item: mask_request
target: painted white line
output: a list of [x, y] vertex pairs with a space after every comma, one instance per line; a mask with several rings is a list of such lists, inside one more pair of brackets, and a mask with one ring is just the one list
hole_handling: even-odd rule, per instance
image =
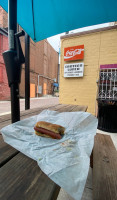
[[3, 112], [5, 113], [0, 113], [0, 116], [10, 114], [12, 112]]
[[12, 102], [8, 101], [0, 101], [0, 104], [7, 103], [7, 104]]

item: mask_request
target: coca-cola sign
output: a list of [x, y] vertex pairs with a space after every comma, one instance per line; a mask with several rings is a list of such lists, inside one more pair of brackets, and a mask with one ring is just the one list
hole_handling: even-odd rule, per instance
[[75, 60], [82, 60], [84, 57], [84, 45], [78, 45], [80, 46], [76, 46], [64, 48], [64, 61]]

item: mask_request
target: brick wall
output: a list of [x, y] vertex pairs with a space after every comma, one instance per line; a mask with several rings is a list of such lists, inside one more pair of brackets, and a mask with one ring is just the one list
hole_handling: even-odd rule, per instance
[[[111, 29], [113, 30], [109, 30], [92, 33], [78, 36], [71, 37], [67, 37], [61, 40], [61, 55], [60, 76], [60, 97], [59, 99], [60, 103], [67, 104], [69, 104], [88, 105], [88, 112], [95, 114], [96, 99], [97, 91], [97, 86], [96, 81], [98, 80], [99, 76], [99, 68], [101, 64], [113, 64], [117, 63], [117, 29]], [[64, 62], [64, 48], [72, 46], [80, 45], [84, 43], [84, 60], [82, 61], [81, 62], [84, 62], [84, 76], [80, 78], [64, 78], [64, 64], [69, 63], [71, 62]], [[72, 61], [72, 63], [80, 62], [81, 61]]]
[[[57, 81], [58, 65], [58, 54], [52, 47], [48, 42], [47, 40], [43, 40], [39, 42], [35, 43], [31, 40], [30, 45], [30, 82], [31, 84], [35, 84], [35, 98], [37, 95], [38, 79], [38, 75], [42, 75], [49, 78], [54, 79], [55, 77]], [[48, 79], [41, 76], [40, 78], [39, 76], [39, 85], [42, 86], [42, 95], [38, 95], [40, 96], [48, 94], [52, 94], [52, 85], [53, 81]], [[23, 65], [21, 80], [20, 89], [20, 93], [21, 97], [24, 97], [25, 93], [24, 87], [25, 83], [25, 69]], [[24, 49], [24, 40], [22, 39], [21, 41], [23, 49]]]
[[0, 27], [4, 28], [8, 27], [8, 16], [7, 18], [8, 15], [6, 11], [0, 6]]
[[3, 59], [2, 52], [3, 52], [8, 49], [8, 38], [5, 36], [1, 34], [0, 35], [0, 100], [6, 100], [10, 99], [10, 90], [8, 84], [6, 70]]
[[[2, 53], [6, 50], [8, 49], [8, 38], [5, 36], [1, 34], [0, 35], [0, 100], [6, 100], [10, 99], [10, 90], [8, 84], [6, 70], [3, 59]], [[0, 7], [0, 27], [4, 28], [8, 27], [8, 20], [6, 11], [1, 8], [3, 7]]]
[[[43, 75], [52, 79], [56, 78], [57, 80], [58, 66], [58, 54], [47, 41], [48, 40], [44, 40], [37, 43], [34, 43], [31, 39], [30, 41], [30, 82], [31, 84], [35, 84], [35, 97], [37, 94], [38, 78], [38, 74]], [[52, 81], [51, 81], [48, 79], [41, 77], [40, 76], [39, 83], [42, 87], [43, 94], [52, 94]], [[0, 7], [0, 27], [4, 27], [4, 28], [8, 26], [8, 17], [6, 12]], [[25, 67], [23, 64], [22, 69], [22, 71], [20, 89], [20, 96], [23, 97], [25, 96]], [[4, 48], [5, 51], [5, 47], [8, 48], [7, 43], [9, 42], [5, 39], [4, 38], [4, 43], [2, 44], [0, 43], [1, 49], [2, 47], [1, 51], [2, 53]], [[25, 48], [24, 37], [21, 38], [21, 43], [24, 54], [25, 52]], [[47, 85], [46, 89], [44, 89], [44, 85], [46, 84]], [[3, 61], [2, 54], [0, 59]], [[21, 27], [19, 27], [19, 32], [21, 29]]]

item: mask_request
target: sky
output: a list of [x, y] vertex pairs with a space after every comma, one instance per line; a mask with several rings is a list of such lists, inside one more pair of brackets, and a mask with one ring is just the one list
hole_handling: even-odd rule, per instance
[[[58, 52], [59, 52], [60, 44], [60, 37], [63, 35], [65, 35], [65, 33], [63, 33], [47, 38], [48, 41], [54, 49]], [[101, 28], [106, 27], [110, 25], [114, 25], [111, 23], [112, 24], [108, 23], [104, 23], [106, 24], [103, 24], [91, 26], [86, 27], [73, 30], [69, 31], [70, 35], [71, 33], [75, 33], [91, 30]]]

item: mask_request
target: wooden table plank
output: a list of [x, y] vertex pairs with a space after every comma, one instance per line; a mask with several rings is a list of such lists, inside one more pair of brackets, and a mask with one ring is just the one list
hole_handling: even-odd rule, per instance
[[[42, 172], [38, 167], [36, 162], [20, 153], [16, 150], [3, 142], [2, 136], [0, 135], [0, 154], [1, 170], [0, 168], [1, 177], [0, 182], [1, 180], [0, 189], [0, 199], [4, 200], [9, 199], [20, 199], [24, 199], [28, 200], [32, 199], [37, 200], [35, 199], [46, 200], [52, 200], [56, 199], [57, 196], [60, 188], [47, 177]], [[21, 119], [24, 119], [38, 114], [43, 111], [41, 110], [48, 109], [49, 109], [61, 112], [65, 112], [78, 111], [81, 109], [85, 108], [80, 106], [74, 105], [64, 105], [58, 104], [58, 105], [47, 107], [38, 108], [26, 111], [21, 112]], [[0, 123], [0, 129], [5, 126], [6, 126], [11, 123], [10, 119], [10, 115], [6, 116], [2, 116]]]
[[[69, 105], [65, 104], [58, 104], [56, 105], [47, 107], [49, 106], [46, 106], [42, 107], [26, 110], [21, 112], [21, 116], [20, 114], [21, 119], [24, 119], [30, 116], [36, 115], [43, 111], [43, 110], [47, 109], [52, 110], [59, 111], [59, 109], [62, 109], [63, 107], [63, 109], [67, 107], [69, 107]], [[7, 115], [1, 116], [0, 121], [0, 125], [4, 123], [7, 124], [7, 123], [10, 124], [11, 123], [11, 119], [10, 116], [12, 115], [9, 114]]]
[[23, 199], [30, 200], [48, 200], [52, 199], [54, 200], [58, 194], [60, 188], [43, 173], [35, 161], [20, 153], [17, 155], [0, 169], [0, 199], [3, 200], [7, 200], [5, 199], [12, 200], [16, 200], [14, 199], [21, 200], [25, 200]]
[[[65, 105], [59, 104], [58, 105], [54, 106], [56, 105], [49, 107], [47, 106], [43, 108], [44, 107], [40, 108], [41, 107], [34, 109], [36, 108], [32, 109], [31, 108], [28, 112], [26, 109], [25, 113], [26, 111], [25, 115], [23, 110], [23, 115], [21, 111], [21, 120], [27, 118], [38, 114], [44, 110], [45, 109], [49, 109], [58, 111], [58, 110], [62, 108], [65, 108], [69, 105]], [[8, 115], [8, 119], [6, 114], [4, 117], [0, 122], [0, 129], [10, 124], [11, 124], [11, 119], [9, 119], [9, 113]], [[5, 119], [6, 117], [6, 121]]]
[[86, 112], [88, 107], [89, 106], [82, 106], [76, 105], [75, 107], [74, 105], [72, 112], [82, 111]]
[[[65, 106], [61, 104], [56, 104], [58, 105], [48, 105], [50, 106], [46, 105], [48, 106], [44, 106], [37, 108], [35, 108], [27, 110], [21, 111], [20, 115], [21, 117], [27, 115], [31, 113], [35, 113], [37, 110], [41, 110], [48, 109], [52, 107], [54, 108], [62, 106]], [[11, 114], [6, 114], [8, 115], [4, 115], [0, 116], [0, 123], [8, 120], [11, 120]]]
[[110, 136], [101, 134], [96, 134], [95, 139], [94, 147], [93, 152], [93, 199], [96, 200], [116, 200], [117, 198], [117, 152], [113, 143]]
[[[86, 111], [87, 107], [87, 106], [72, 105], [66, 104], [58, 104], [56, 105], [44, 106], [40, 108], [39, 106], [39, 108], [35, 108], [27, 110], [21, 111], [21, 115], [20, 113], [21, 118], [24, 116], [28, 116], [35, 115], [39, 112], [37, 111], [41, 111], [45, 109], [56, 110], [56, 111], [60, 109], [61, 108], [72, 106], [73, 106], [73, 112], [74, 110], [78, 111]], [[7, 114], [7, 115], [0, 116], [0, 123], [5, 122], [11, 120], [11, 114]], [[76, 109], [77, 107], [77, 110]], [[10, 125], [10, 122], [9, 123]]]
[[[5, 163], [11, 158], [18, 153], [18, 151], [11, 147], [5, 143], [4, 143], [1, 134], [0, 137], [0, 166], [1, 166]], [[82, 108], [83, 109], [81, 106], [64, 104], [57, 104], [59, 105], [49, 107], [50, 110], [53, 110], [61, 112], [69, 112], [75, 110], [73, 111], [78, 111]], [[30, 109], [27, 113], [27, 109], [25, 112], [26, 112], [24, 116], [24, 110], [22, 116], [21, 115], [21, 119], [24, 119], [32, 116], [35, 115], [39, 114], [44, 109], [40, 108], [35, 108], [37, 109], [32, 109], [32, 113]], [[10, 119], [9, 121], [6, 115], [6, 121], [2, 121], [0, 124], [0, 130], [3, 127], [8, 125], [9, 123], [10, 125]], [[45, 109], [49, 108], [47, 107], [47, 106], [43, 108]], [[2, 119], [5, 120], [5, 117]]]
[[89, 171], [87, 179], [84, 190], [81, 200], [93, 200], [93, 192], [92, 179], [92, 168], [89, 168]]
[[[5, 163], [10, 159], [15, 156], [18, 152], [18, 151], [11, 147], [5, 143], [4, 143], [1, 134], [0, 136], [0, 166], [1, 166]], [[62, 105], [58, 104], [60, 105], [56, 105], [56, 109], [54, 106], [49, 109], [54, 110], [61, 112], [67, 112], [65, 111], [69, 112], [73, 110], [73, 108], [76, 108], [77, 111], [79, 108], [79, 107], [72, 105]], [[36, 109], [36, 112], [34, 108], [31, 114], [29, 111], [27, 115], [24, 115], [20, 118], [22, 119], [26, 119], [24, 118], [30, 117], [34, 115], [38, 114], [43, 111], [41, 110], [43, 109], [38, 108], [40, 109]], [[8, 122], [9, 122], [10, 125], [10, 121], [3, 121], [5, 122], [0, 123], [0, 130], [3, 127], [8, 125]]]
[[[75, 105], [66, 105], [68, 104], [64, 105], [58, 104], [58, 106], [57, 104], [55, 108], [55, 106], [49, 107], [49, 110], [52, 110], [60, 112], [68, 112], [73, 111], [73, 109], [76, 111], [82, 110], [81, 109], [79, 106]], [[21, 120], [22, 120], [29, 117], [39, 114], [41, 112], [42, 112], [43, 109], [41, 108], [37, 108], [35, 112], [35, 109], [32, 109], [32, 113], [31, 110], [28, 114], [24, 115], [21, 115]], [[1, 129], [6, 126], [12, 123], [11, 122], [10, 120], [5, 120], [7, 121], [3, 120], [5, 121], [0, 122], [0, 129]], [[48, 107], [44, 107], [44, 109], [48, 109]], [[84, 108], [85, 107], [81, 108], [84, 109]]]
[[1, 167], [12, 158], [19, 153], [18, 152], [18, 151], [10, 146], [11, 145], [6, 144], [3, 140], [2, 135], [0, 135], [0, 167]]

